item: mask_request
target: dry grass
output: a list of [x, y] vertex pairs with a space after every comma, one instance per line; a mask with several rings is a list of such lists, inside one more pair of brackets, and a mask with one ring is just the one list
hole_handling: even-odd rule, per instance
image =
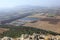
[[[57, 22], [57, 24], [51, 24], [50, 21], [42, 21], [38, 20], [37, 22], [33, 23], [27, 23], [24, 25], [22, 26], [28, 26], [38, 28], [46, 30], [54, 31], [55, 32], [60, 33], [60, 21]], [[46, 16], [47, 15], [42, 16], [36, 15], [37, 16], [34, 15], [33, 17], [41, 18], [46, 18]], [[56, 19], [60, 19], [60, 16], [56, 16]], [[31, 17], [33, 16], [29, 16]], [[52, 21], [53, 23], [53, 20]], [[45, 16], [45, 17], [44, 17], [44, 16]]]
[[0, 28], [0, 33], [2, 33], [9, 30], [10, 29], [4, 28]]
[[43, 22], [45, 21], [39, 21], [35, 23], [28, 23], [23, 26], [29, 26], [42, 29], [47, 30], [48, 30], [60, 33], [60, 22], [57, 24], [49, 24], [49, 22], [45, 22], [47, 21]]

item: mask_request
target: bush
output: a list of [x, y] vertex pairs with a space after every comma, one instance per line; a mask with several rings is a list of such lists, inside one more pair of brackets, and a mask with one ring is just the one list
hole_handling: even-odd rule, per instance
[[3, 36], [15, 37], [13, 38], [18, 37], [20, 37], [22, 33], [23, 34], [30, 34], [30, 35], [34, 33], [40, 33], [41, 31], [41, 33], [46, 35], [46, 34], [59, 35], [60, 35], [60, 34], [50, 31], [48, 31], [44, 30], [31, 27], [19, 26], [14, 27], [10, 26], [6, 26], [2, 28], [9, 28], [10, 30], [6, 32], [4, 32], [1, 36], [5, 37]]

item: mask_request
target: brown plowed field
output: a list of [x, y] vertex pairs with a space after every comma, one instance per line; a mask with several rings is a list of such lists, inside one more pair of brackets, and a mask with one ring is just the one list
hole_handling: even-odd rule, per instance
[[[60, 16], [56, 16], [55, 15], [56, 19], [50, 18], [49, 20], [47, 16], [46, 18], [46, 15], [41, 16], [39, 15], [34, 15], [32, 16], [28, 16], [30, 17], [43, 18], [42, 20], [38, 20], [37, 22], [33, 23], [27, 23], [24, 25], [22, 26], [28, 26], [38, 28], [46, 30], [53, 31], [59, 33], [60, 33]], [[45, 16], [45, 17], [44, 18], [44, 16]]]
[[2, 33], [9, 30], [9, 29], [4, 28], [0, 28], [0, 33]]

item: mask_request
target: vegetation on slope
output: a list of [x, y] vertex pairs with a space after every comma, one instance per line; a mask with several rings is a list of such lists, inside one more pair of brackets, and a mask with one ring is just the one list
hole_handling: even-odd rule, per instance
[[0, 27], [5, 28], [9, 28], [10, 30], [6, 32], [3, 32], [3, 34], [0, 34], [0, 37], [8, 36], [11, 37], [15, 37], [13, 38], [18, 37], [20, 37], [22, 33], [23, 34], [29, 34], [38, 33], [42, 32], [41, 33], [46, 35], [46, 34], [59, 35], [60, 35], [60, 34], [50, 31], [48, 31], [40, 29], [29, 27], [22, 26], [18, 26], [14, 27], [16, 26], [12, 26], [2, 25], [4, 26], [0, 26]]

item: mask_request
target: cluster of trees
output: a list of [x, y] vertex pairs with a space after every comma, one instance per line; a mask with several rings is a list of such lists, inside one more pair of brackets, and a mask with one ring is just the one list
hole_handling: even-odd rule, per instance
[[11, 30], [4, 32], [2, 33], [4, 34], [0, 34], [0, 37], [6, 36], [11, 37], [15, 37], [13, 38], [18, 37], [20, 37], [22, 33], [23, 34], [29, 34], [30, 35], [34, 33], [41, 33], [46, 35], [46, 34], [59, 35], [60, 35], [60, 34], [50, 31], [48, 31], [44, 30], [31, 27], [19, 26], [13, 27], [15, 26], [10, 26], [4, 25], [6, 26], [0, 26], [3, 28], [9, 28]]

